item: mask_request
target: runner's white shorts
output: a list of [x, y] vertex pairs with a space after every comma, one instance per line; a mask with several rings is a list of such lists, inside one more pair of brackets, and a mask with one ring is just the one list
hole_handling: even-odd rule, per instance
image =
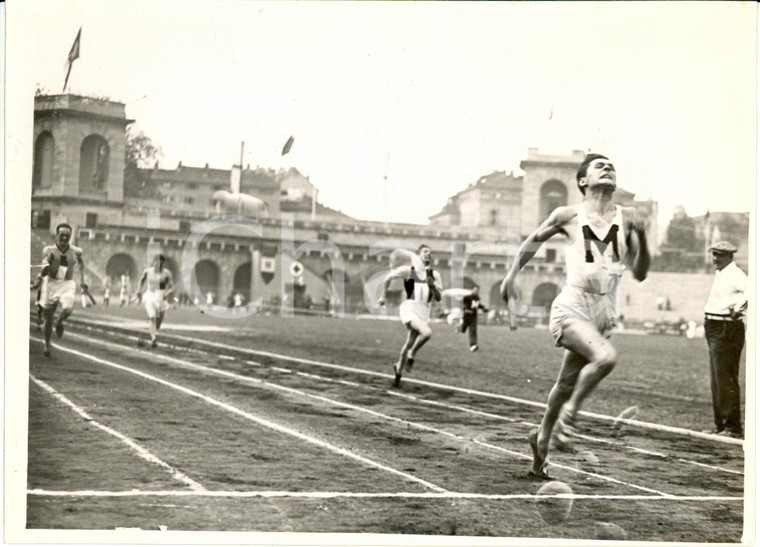
[[74, 280], [59, 280], [51, 278], [47, 278], [43, 284], [40, 299], [40, 304], [45, 308], [51, 308], [58, 304], [64, 309], [72, 309], [74, 305], [76, 290], [76, 284]]
[[166, 302], [163, 296], [163, 292], [159, 290], [154, 291], [147, 291], [142, 298], [143, 304], [149, 318], [156, 318], [161, 313], [165, 312], [167, 308]]
[[609, 337], [616, 324], [617, 310], [616, 293], [600, 294], [585, 291], [567, 284], [553, 302], [551, 310], [549, 326], [556, 346], [561, 346], [561, 339], [564, 326], [573, 320], [578, 319], [591, 323], [604, 337]]
[[413, 319], [417, 319], [427, 323], [428, 319], [429, 319], [427, 306], [414, 300], [408, 299], [401, 304], [399, 308], [399, 315], [402, 323], [409, 324]]

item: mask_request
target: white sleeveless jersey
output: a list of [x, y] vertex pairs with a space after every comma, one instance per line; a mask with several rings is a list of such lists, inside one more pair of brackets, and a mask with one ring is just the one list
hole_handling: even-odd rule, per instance
[[605, 230], [596, 231], [591, 227], [583, 203], [577, 205], [578, 225], [573, 234], [567, 234], [569, 238], [565, 253], [567, 284], [585, 291], [600, 294], [614, 293], [618, 287], [623, 268], [622, 260], [627, 251], [621, 207], [616, 205], [616, 212], [613, 220]]
[[[414, 267], [411, 267], [409, 276], [404, 279], [405, 300], [401, 303], [402, 313], [402, 321], [404, 318], [404, 311], [413, 310], [421, 319], [428, 320], [432, 304], [433, 298], [429, 287], [426, 280], [427, 276], [425, 271], [418, 272]], [[433, 269], [432, 274], [437, 288], [442, 291], [442, 284], [440, 274]]]
[[168, 269], [164, 268], [159, 272], [156, 272], [154, 267], [149, 267], [142, 273], [146, 280], [146, 291], [151, 292], [156, 291], [163, 295], [164, 291], [168, 288], [170, 281], [173, 282], [173, 277], [171, 273]]

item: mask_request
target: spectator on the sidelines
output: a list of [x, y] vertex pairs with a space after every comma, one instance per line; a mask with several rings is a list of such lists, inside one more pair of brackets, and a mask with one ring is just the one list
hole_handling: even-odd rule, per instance
[[725, 435], [736, 438], [743, 438], [741, 415], [739, 374], [741, 353], [745, 343], [745, 329], [743, 318], [748, 305], [747, 293], [748, 287], [748, 276], [733, 262], [733, 256], [737, 249], [730, 242], [722, 241], [710, 246], [713, 263], [716, 269], [715, 277], [705, 308], [705, 334], [709, 349], [711, 386], [715, 427], [709, 433]]

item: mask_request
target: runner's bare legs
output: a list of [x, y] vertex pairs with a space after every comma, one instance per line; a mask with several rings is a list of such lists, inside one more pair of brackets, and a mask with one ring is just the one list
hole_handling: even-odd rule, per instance
[[51, 348], [50, 340], [52, 332], [53, 327], [54, 317], [57, 305], [55, 305], [49, 308], [43, 308], [43, 330], [45, 345], [45, 350], [46, 357], [49, 353]]
[[421, 319], [417, 318], [413, 318], [409, 323], [407, 327], [414, 330], [416, 334], [411, 346], [407, 353], [406, 361], [413, 361], [417, 353], [432, 336], [432, 331], [427, 323]]
[[575, 388], [570, 398], [564, 406], [564, 410], [570, 420], [574, 421], [582, 404], [603, 378], [610, 374], [614, 368], [617, 360], [617, 353], [613, 345], [590, 324], [578, 322], [579, 328], [571, 330], [571, 336], [578, 336], [577, 340], [572, 341], [578, 353], [581, 349], [586, 349], [588, 353], [584, 356], [588, 359], [588, 364], [582, 368], [578, 376]]
[[591, 324], [583, 320], [575, 319], [563, 325], [561, 344], [566, 349], [558, 377], [550, 393], [545, 412], [538, 430], [537, 441], [539, 460], [533, 462], [532, 471], [538, 474], [547, 455], [552, 432], [563, 410], [572, 421], [576, 416], [581, 404], [601, 380], [611, 372], [615, 365], [616, 353], [610, 342]]
[[406, 359], [408, 352], [412, 347], [418, 336], [418, 334], [410, 324], [406, 324], [408, 332], [406, 340], [404, 344], [401, 349], [399, 359], [396, 368], [399, 372], [406, 363]]

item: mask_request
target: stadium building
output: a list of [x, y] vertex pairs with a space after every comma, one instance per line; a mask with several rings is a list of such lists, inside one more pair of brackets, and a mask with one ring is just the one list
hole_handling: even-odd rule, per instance
[[[147, 248], [161, 247], [180, 289], [191, 301], [211, 293], [221, 305], [231, 293], [240, 292], [251, 302], [261, 297], [262, 303], [280, 304], [290, 298], [295, 308], [342, 309], [350, 313], [382, 312], [373, 308], [375, 289], [387, 267], [389, 251], [400, 246], [415, 249], [422, 242], [430, 244], [446, 287], [479, 284], [486, 306], [503, 309], [498, 287], [523, 238], [539, 225], [554, 207], [581, 201], [574, 177], [584, 153], [576, 150], [570, 156], [546, 155], [531, 147], [520, 165], [523, 174], [496, 172], [483, 176], [449, 199], [427, 225], [375, 222], [352, 218], [319, 202], [316, 186], [296, 169], [276, 171], [263, 167], [237, 166], [226, 169], [182, 165], [168, 170], [157, 164], [139, 171], [159, 192], [150, 199], [125, 193], [126, 128], [134, 121], [127, 118], [124, 103], [69, 94], [34, 97], [34, 159], [32, 189], [32, 252], [34, 257], [50, 239], [55, 225], [64, 221], [74, 225], [76, 242], [84, 247], [93, 289], [128, 275], [133, 285], [147, 261]], [[530, 313], [540, 319], [556, 294], [564, 273], [562, 241], [549, 241], [522, 274], [523, 297], [532, 307]], [[634, 194], [619, 188], [615, 196], [620, 204], [635, 207], [650, 218], [656, 231], [657, 202], [635, 200]]]

